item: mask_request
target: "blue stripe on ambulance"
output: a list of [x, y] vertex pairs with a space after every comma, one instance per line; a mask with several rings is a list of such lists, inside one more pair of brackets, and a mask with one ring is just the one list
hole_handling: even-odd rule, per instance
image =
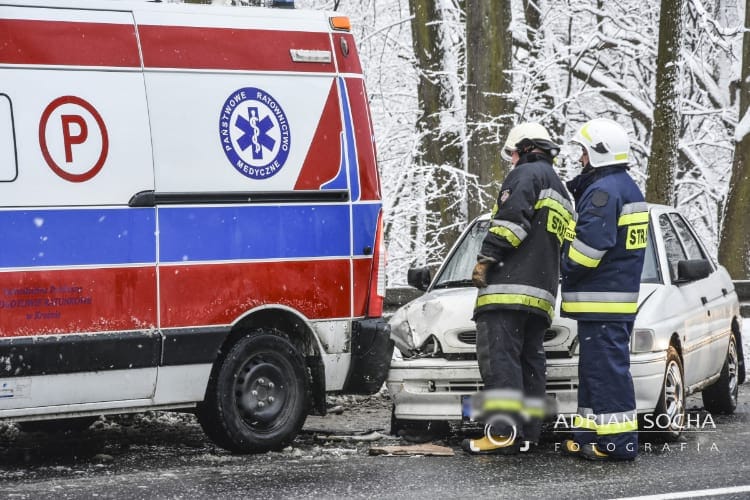
[[348, 95], [343, 78], [338, 78], [339, 92], [341, 99], [342, 112], [344, 129], [344, 136], [341, 151], [341, 162], [339, 171], [336, 177], [327, 183], [321, 185], [321, 189], [347, 189], [346, 182], [347, 170], [349, 178], [350, 198], [353, 201], [358, 201], [360, 197], [359, 170], [355, 144], [355, 139], [349, 102]]
[[160, 245], [160, 262], [181, 262], [318, 257], [349, 257], [349, 204], [304, 206], [297, 205], [281, 206], [179, 207], [159, 207]]
[[152, 263], [156, 262], [155, 225], [155, 210], [151, 208], [88, 208], [84, 209], [40, 210], [18, 210], [0, 211], [0, 225], [3, 229], [3, 241], [0, 247], [0, 268], [15, 268], [53, 266], [102, 265]]
[[[349, 204], [335, 205], [314, 205], [201, 207], [159, 207], [161, 262], [206, 261], [319, 257], [346, 257], [350, 255], [348, 234], [349, 222]], [[0, 248], [0, 268], [58, 267], [84, 265], [123, 265], [156, 262], [155, 217], [153, 208], [112, 207], [114, 208], [0, 211], [0, 223], [4, 229], [3, 244]], [[352, 204], [354, 255], [364, 255], [364, 247], [373, 247], [380, 204]]]
[[353, 201], [358, 201], [360, 197], [359, 170], [357, 156], [355, 146], [355, 140], [352, 122], [351, 111], [349, 103], [347, 90], [343, 78], [338, 78], [340, 92], [343, 110], [344, 126], [346, 137], [348, 165], [350, 184], [350, 199]]
[[375, 236], [378, 217], [381, 207], [380, 203], [363, 204], [352, 204], [353, 223], [352, 225], [353, 255], [364, 255], [363, 249], [368, 246], [371, 250], [370, 255], [374, 252]]

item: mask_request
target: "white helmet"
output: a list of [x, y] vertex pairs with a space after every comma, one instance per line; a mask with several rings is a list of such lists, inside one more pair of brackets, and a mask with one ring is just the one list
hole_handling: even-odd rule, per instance
[[511, 129], [501, 152], [501, 156], [505, 161], [510, 161], [512, 152], [517, 150], [521, 141], [528, 140], [534, 146], [549, 152], [554, 158], [559, 152], [559, 146], [553, 143], [549, 134], [545, 128], [541, 124], [534, 122], [525, 122], [517, 125]]
[[597, 118], [587, 122], [580, 128], [571, 141], [580, 145], [586, 150], [590, 165], [595, 168], [618, 164], [629, 164], [630, 141], [624, 128], [615, 121], [604, 118]]

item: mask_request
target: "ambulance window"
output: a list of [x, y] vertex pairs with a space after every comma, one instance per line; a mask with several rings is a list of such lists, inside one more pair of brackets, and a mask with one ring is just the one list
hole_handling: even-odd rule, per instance
[[0, 93], [0, 182], [6, 182], [15, 180], [17, 176], [17, 162], [11, 102], [7, 95]]

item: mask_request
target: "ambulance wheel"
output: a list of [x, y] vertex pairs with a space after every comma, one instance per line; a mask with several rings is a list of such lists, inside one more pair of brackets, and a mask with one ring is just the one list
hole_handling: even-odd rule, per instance
[[686, 420], [686, 408], [683, 365], [676, 349], [670, 345], [667, 352], [665, 375], [659, 400], [651, 420], [650, 424], [654, 430], [658, 431], [660, 437], [667, 441], [674, 441], [678, 439], [684, 427]]
[[706, 410], [712, 413], [727, 414], [733, 413], [737, 407], [739, 382], [738, 375], [739, 360], [735, 335], [730, 335], [728, 350], [719, 378], [715, 383], [703, 390], [702, 395], [703, 402]]
[[37, 432], [50, 433], [81, 432], [87, 430], [99, 417], [77, 417], [71, 418], [37, 421], [19, 422], [17, 425], [21, 431], [30, 433]]
[[239, 339], [215, 365], [209, 384], [205, 400], [199, 404], [197, 414], [199, 422], [208, 436], [221, 447], [237, 453], [255, 453], [281, 449], [292, 441], [304, 423], [309, 405], [309, 390], [304, 358], [292, 343], [275, 330], [261, 329]]

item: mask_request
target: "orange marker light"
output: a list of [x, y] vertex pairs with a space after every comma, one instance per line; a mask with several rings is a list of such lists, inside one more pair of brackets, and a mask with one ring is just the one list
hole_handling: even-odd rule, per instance
[[329, 18], [330, 25], [334, 30], [349, 31], [351, 30], [351, 26], [350, 19], [345, 16], [338, 16]]

